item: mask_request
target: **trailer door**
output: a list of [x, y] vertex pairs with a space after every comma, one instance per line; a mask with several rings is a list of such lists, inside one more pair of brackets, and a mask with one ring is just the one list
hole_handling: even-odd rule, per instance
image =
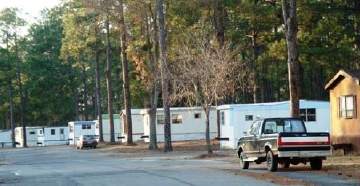
[[60, 140], [65, 140], [64, 128], [60, 128]]

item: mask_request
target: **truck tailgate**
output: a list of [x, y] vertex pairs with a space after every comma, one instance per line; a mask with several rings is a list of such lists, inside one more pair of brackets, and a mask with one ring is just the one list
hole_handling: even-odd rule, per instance
[[279, 133], [278, 137], [277, 146], [278, 144], [279, 157], [308, 157], [329, 156], [330, 154], [330, 138], [329, 133]]

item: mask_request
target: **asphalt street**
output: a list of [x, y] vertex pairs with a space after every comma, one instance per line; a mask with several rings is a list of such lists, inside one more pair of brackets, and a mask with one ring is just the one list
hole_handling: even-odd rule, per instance
[[[87, 149], [79, 150], [72, 146], [56, 146], [54, 147], [20, 148], [14, 149], [0, 149], [0, 185], [25, 186], [52, 186], [105, 185], [112, 185], [137, 186], [141, 185], [152, 186], [234, 186], [268, 186], [277, 185], [273, 182], [254, 176], [250, 177], [243, 175], [241, 171], [251, 172], [261, 176], [268, 175], [273, 175], [299, 180], [306, 185], [333, 186], [360, 186], [360, 183], [355, 179], [345, 177], [335, 173], [316, 171], [311, 170], [308, 165], [300, 169], [292, 168], [284, 170], [281, 169], [276, 172], [270, 174], [267, 170], [265, 164], [251, 164], [248, 170], [241, 170], [237, 163], [226, 161], [221, 158], [211, 158], [199, 159], [193, 158], [205, 152], [188, 152], [148, 153], [121, 153], [115, 150], [91, 149]], [[235, 153], [231, 151], [220, 151], [214, 153]], [[236, 158], [235, 155], [229, 158]]]
[[57, 186], [64, 185], [68, 186], [83, 185], [133, 185], [160, 186], [164, 185], [179, 186], [200, 186], [223, 185], [229, 186], [248, 185], [270, 186], [274, 184], [250, 177], [242, 176], [222, 170], [225, 169], [238, 169], [237, 165], [232, 164], [222, 161], [207, 159], [193, 159], [194, 153], [174, 153], [142, 155], [120, 154], [115, 156], [111, 156], [100, 149], [88, 149], [78, 150], [70, 146], [63, 146], [61, 147], [47, 147], [16, 149], [4, 149], [0, 150], [0, 185], [38, 186], [45, 185]]

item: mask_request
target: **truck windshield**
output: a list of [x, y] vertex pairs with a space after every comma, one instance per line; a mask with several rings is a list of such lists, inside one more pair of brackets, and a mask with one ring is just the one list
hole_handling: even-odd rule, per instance
[[306, 130], [302, 121], [303, 120], [297, 119], [286, 119], [276, 118], [278, 119], [274, 119], [266, 120], [265, 125], [264, 132], [267, 133], [274, 133], [285, 132], [289, 133], [294, 132], [306, 132]]

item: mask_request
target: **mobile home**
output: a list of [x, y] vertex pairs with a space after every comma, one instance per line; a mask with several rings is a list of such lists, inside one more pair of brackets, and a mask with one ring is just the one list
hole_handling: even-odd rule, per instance
[[[206, 138], [205, 134], [206, 130], [205, 118], [205, 113], [201, 107], [180, 107], [176, 108], [170, 108], [171, 122], [171, 140], [175, 141], [198, 140]], [[159, 108], [157, 111], [156, 127], [157, 139], [158, 142], [164, 142], [164, 125], [165, 121], [163, 109]], [[216, 127], [216, 109], [212, 106], [210, 113], [209, 120], [210, 124], [210, 138], [215, 138], [217, 130]], [[144, 136], [149, 137], [150, 131], [150, 119], [149, 110], [141, 110], [144, 117]], [[145, 142], [150, 142], [149, 138], [144, 138]]]
[[[106, 142], [110, 142], [110, 122], [109, 115], [107, 114], [103, 114], [102, 117], [102, 122], [103, 136], [103, 140]], [[113, 114], [114, 124], [114, 133], [115, 139], [116, 141], [116, 137], [121, 136], [122, 121], [122, 117], [118, 114]]]
[[[133, 141], [138, 141], [143, 139], [140, 137], [144, 135], [144, 119], [142, 114], [141, 116], [141, 110], [143, 109], [131, 109], [132, 127], [132, 137]], [[128, 141], [127, 140], [127, 134], [128, 132], [126, 118], [126, 114], [125, 110], [123, 110], [122, 121], [123, 125], [122, 130], [122, 136], [125, 137], [121, 140], [124, 142]]]
[[81, 135], [99, 135], [99, 129], [98, 122], [96, 121], [72, 121], [68, 123], [69, 137], [69, 145], [76, 145], [76, 142], [80, 136]]
[[[28, 147], [35, 146], [41, 146], [43, 143], [44, 145], [44, 136], [43, 127], [26, 127], [26, 142]], [[17, 143], [16, 147], [24, 147], [23, 138], [23, 127], [16, 127], [15, 130], [15, 140]]]
[[12, 142], [11, 135], [12, 137], [12, 132], [9, 128], [9, 130], [0, 130], [0, 143], [1, 147], [12, 147]]
[[44, 127], [44, 146], [63, 145], [65, 145], [69, 143], [69, 131], [68, 126], [56, 126], [52, 127]]
[[[226, 149], [233, 149], [237, 148], [237, 139], [245, 134], [255, 120], [259, 118], [276, 117], [290, 117], [290, 101], [285, 101], [283, 102], [262, 103], [252, 104], [238, 104], [222, 105], [217, 108], [220, 113], [220, 124], [221, 132], [220, 136], [223, 138], [229, 138], [229, 141], [220, 141], [220, 147]], [[300, 100], [300, 116], [305, 122], [306, 127], [308, 132], [330, 132], [330, 113], [329, 102], [321, 101], [316, 101]]]

